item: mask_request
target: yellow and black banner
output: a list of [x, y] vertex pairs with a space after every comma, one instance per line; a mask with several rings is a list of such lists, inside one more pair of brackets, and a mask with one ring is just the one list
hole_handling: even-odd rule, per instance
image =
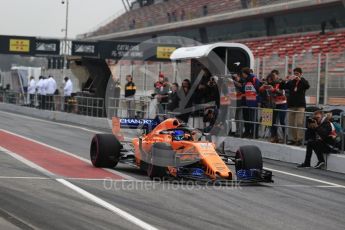
[[29, 37], [9, 36], [0, 36], [0, 53], [9, 54], [34, 55], [35, 43], [35, 38], [33, 37]]
[[157, 46], [156, 58], [157, 57], [159, 59], [170, 59], [170, 55], [176, 50], [176, 47], [169, 47], [161, 46]]
[[20, 52], [29, 53], [30, 51], [30, 40], [28, 39], [9, 39], [9, 52]]

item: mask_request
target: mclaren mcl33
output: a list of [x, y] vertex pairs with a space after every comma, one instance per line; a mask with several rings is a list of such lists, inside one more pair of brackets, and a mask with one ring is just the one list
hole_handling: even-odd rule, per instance
[[[153, 179], [157, 178], [162, 179], [166, 178], [183, 179], [202, 181], [234, 181], [257, 182], [273, 182], [272, 177], [272, 172], [263, 169], [263, 162], [261, 152], [259, 148], [255, 146], [242, 146], [235, 152], [225, 153], [225, 151], [218, 151], [214, 143], [207, 141], [207, 136], [199, 130], [189, 127], [173, 117], [161, 122], [155, 119], [144, 119], [116, 118], [114, 117], [112, 121], [113, 125], [113, 134], [96, 134], [91, 141], [90, 154], [92, 164], [96, 167], [101, 167], [114, 168], [119, 162], [133, 165], [139, 169], [146, 172], [148, 176]], [[147, 130], [147, 132], [131, 140], [126, 140], [121, 133], [122, 128]], [[228, 164], [233, 164], [235, 169], [232, 171]]]

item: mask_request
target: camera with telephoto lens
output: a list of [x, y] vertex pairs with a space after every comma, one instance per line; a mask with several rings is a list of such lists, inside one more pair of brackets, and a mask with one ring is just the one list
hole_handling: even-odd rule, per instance
[[313, 118], [308, 118], [307, 121], [307, 123], [316, 123], [317, 121]]

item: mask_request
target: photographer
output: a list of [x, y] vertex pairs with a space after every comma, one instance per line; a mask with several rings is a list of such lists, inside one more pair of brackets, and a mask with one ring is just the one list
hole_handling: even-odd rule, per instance
[[[288, 116], [289, 126], [294, 127], [304, 127], [304, 114], [306, 105], [306, 101], [305, 96], [306, 92], [310, 87], [309, 82], [303, 77], [303, 73], [301, 68], [298, 67], [293, 70], [294, 76], [290, 78], [290, 80], [283, 85], [283, 88], [289, 92], [287, 99], [288, 107], [289, 111]], [[302, 145], [303, 135], [302, 130], [295, 128], [291, 128], [291, 141], [287, 144], [299, 146]]]
[[204, 131], [206, 133], [210, 133], [213, 135], [217, 135], [224, 127], [223, 122], [217, 121], [217, 117], [218, 113], [216, 109], [208, 109], [205, 114], [203, 120], [204, 123], [208, 123], [208, 126], [204, 128], [203, 132]]
[[[274, 109], [273, 114], [271, 132], [271, 143], [279, 143], [278, 132], [278, 128], [276, 125], [279, 120], [280, 125], [285, 126], [285, 122], [287, 106], [287, 99], [285, 95], [285, 91], [282, 88], [282, 81], [277, 77], [279, 72], [277, 70], [273, 70], [272, 73], [267, 76], [267, 83], [260, 87], [260, 91], [262, 94], [262, 104], [264, 108], [270, 108]], [[283, 136], [285, 136], [285, 129], [286, 128], [282, 127]]]
[[240, 136], [242, 132], [242, 130], [240, 130], [241, 124], [239, 121], [242, 120], [242, 106], [244, 106], [245, 102], [243, 87], [244, 82], [242, 80], [239, 73], [238, 75], [237, 73], [232, 75], [232, 79], [233, 87], [231, 94], [231, 106], [234, 107], [235, 107], [235, 118], [236, 122], [235, 123], [236, 131], [234, 135], [236, 136]]
[[314, 133], [314, 138], [308, 141], [306, 151], [305, 161], [301, 164], [296, 167], [302, 168], [306, 168], [310, 167], [310, 163], [313, 150], [318, 158], [318, 163], [313, 168], [319, 169], [324, 167], [325, 161], [323, 155], [325, 153], [329, 153], [333, 150], [331, 147], [335, 145], [336, 139], [336, 131], [332, 123], [330, 122], [329, 117], [325, 116], [322, 111], [315, 111], [312, 119], [308, 119], [308, 131]]
[[[246, 108], [243, 109], [243, 118], [246, 122], [244, 123], [245, 131], [243, 135], [243, 137], [250, 138], [258, 137], [258, 132], [259, 128], [257, 124], [255, 124], [257, 121], [258, 117], [257, 108], [260, 102], [259, 89], [261, 85], [261, 83], [247, 66], [241, 70], [242, 71], [241, 75], [243, 83], [243, 87], [242, 92], [244, 92], [245, 100], [244, 106], [245, 104]], [[254, 132], [255, 129], [255, 134]]]
[[212, 102], [214, 101], [218, 109], [219, 109], [220, 103], [219, 90], [217, 84], [217, 80], [216, 82], [215, 77], [211, 77], [207, 84], [208, 98], [209, 101]]

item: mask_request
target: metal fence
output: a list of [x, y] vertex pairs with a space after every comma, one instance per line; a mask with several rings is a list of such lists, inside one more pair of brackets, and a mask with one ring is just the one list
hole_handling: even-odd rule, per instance
[[182, 80], [187, 78], [190, 79], [191, 73], [190, 66], [190, 62], [174, 63], [169, 62], [165, 63], [155, 63], [145, 62], [132, 64], [119, 62], [118, 64], [111, 66], [112, 72], [114, 76], [118, 79], [122, 88], [121, 94], [125, 94], [123, 88], [126, 83], [126, 75], [133, 75], [133, 80], [136, 85], [137, 90], [136, 94], [138, 97], [145, 96], [150, 96], [154, 91], [154, 84], [158, 79], [159, 73], [162, 73], [171, 83], [176, 82], [181, 85]]
[[[307, 119], [311, 117], [314, 113], [310, 112], [300, 112], [296, 111], [262, 108], [234, 107], [228, 106], [220, 109], [218, 113], [219, 118], [214, 126], [217, 126], [217, 122], [221, 123], [222, 130], [216, 135], [233, 135], [239, 137], [243, 137], [245, 124], [252, 124], [254, 129], [252, 138], [269, 141], [271, 136], [271, 127], [274, 126], [278, 129], [278, 134], [281, 144], [286, 144], [291, 136], [291, 130], [301, 130], [304, 136], [307, 129]], [[153, 118], [157, 115], [163, 115], [166, 117], [173, 117], [181, 114], [178, 112], [169, 112], [164, 109], [164, 114], [160, 114], [157, 102], [148, 97], [147, 97], [129, 99], [123, 98], [110, 98], [109, 100], [107, 113], [110, 118], [114, 116], [120, 117]], [[208, 132], [211, 125], [207, 120], [206, 122], [204, 118], [208, 110], [215, 108], [213, 104], [201, 104], [203, 105], [194, 106], [188, 111], [189, 115], [188, 124], [191, 126]], [[303, 113], [303, 125], [299, 127], [288, 124], [288, 116], [293, 113]], [[284, 124], [276, 123], [273, 120], [273, 114], [278, 112], [282, 112], [286, 113]], [[245, 120], [243, 117], [243, 109], [255, 110], [255, 116], [253, 120]], [[344, 130], [345, 124], [345, 112], [343, 112], [338, 115], [333, 115], [333, 119], [341, 125]], [[304, 145], [308, 140], [303, 137], [302, 145]], [[340, 137], [343, 144], [344, 142], [344, 133]], [[267, 110], [271, 113], [267, 121]], [[339, 150], [344, 153], [344, 145], [342, 145], [342, 149]]]
[[86, 97], [78, 96], [70, 97], [66, 97], [58, 95], [46, 95], [44, 96], [35, 94], [31, 95], [8, 91], [2, 91], [0, 94], [0, 102], [30, 107], [44, 110], [48, 110], [65, 112], [88, 116], [99, 117], [105, 117], [105, 107], [104, 98]]
[[[311, 112], [301, 112], [288, 110], [270, 109], [269, 113], [271, 113], [267, 121], [267, 112], [266, 112], [267, 108], [259, 108], [237, 107], [228, 107], [228, 117], [226, 121], [227, 133], [240, 137], [243, 137], [245, 124], [252, 124], [254, 130], [252, 138], [257, 139], [266, 140], [270, 140], [271, 134], [271, 127], [274, 126], [278, 129], [278, 134], [281, 144], [287, 144], [288, 139], [291, 135], [291, 131], [294, 129], [296, 130], [300, 130], [304, 133], [304, 137], [302, 141], [302, 145], [305, 145], [308, 140], [306, 132], [308, 130], [307, 125], [307, 120], [312, 117], [313, 113]], [[337, 149], [342, 153], [344, 153], [345, 129], [345, 112], [343, 112], [338, 115], [333, 115], [333, 121], [338, 123], [342, 128], [342, 133], [339, 135], [341, 140], [341, 148]], [[301, 127], [297, 126], [289, 125], [288, 118], [292, 113], [303, 113], [303, 124]], [[273, 117], [273, 113], [277, 113], [279, 112], [286, 113], [285, 121], [285, 125], [279, 123], [275, 123], [272, 119]], [[242, 115], [244, 109], [249, 109], [255, 111], [254, 116], [254, 121], [244, 120]], [[238, 112], [239, 109], [242, 118], [236, 118], [236, 111]], [[234, 129], [234, 125], [235, 127], [235, 132]]]
[[127, 99], [129, 98], [118, 98], [110, 97], [112, 98], [108, 98], [107, 111], [107, 116], [108, 118], [115, 117], [119, 117], [142, 118], [154, 118], [156, 113], [156, 111], [154, 107], [152, 107], [153, 105], [150, 98], [146, 97], [133, 98]]
[[[78, 97], [70, 97], [54, 96], [45, 98], [45, 103], [42, 103], [42, 98], [37, 95], [34, 96], [34, 101], [30, 101], [30, 95], [25, 95], [13, 92], [0, 92], [0, 102], [51, 110], [68, 112], [86, 116], [103, 117], [107, 114], [108, 118], [115, 117], [148, 118], [154, 118], [158, 115], [163, 115], [167, 117], [173, 117], [181, 114], [178, 112], [168, 112], [165, 107], [162, 114], [156, 100], [150, 97], [122, 98], [109, 98], [105, 106], [103, 98]], [[226, 106], [221, 108], [218, 113], [218, 121], [222, 122], [220, 135], [233, 135], [239, 137], [243, 137], [245, 124], [252, 124], [254, 129], [252, 139], [269, 140], [271, 136], [270, 132], [272, 125], [277, 127], [279, 136], [282, 144], [286, 144], [290, 135], [292, 129], [302, 130], [304, 134], [307, 129], [306, 124], [307, 118], [312, 116], [312, 112], [303, 112], [303, 125], [300, 127], [289, 125], [287, 117], [290, 113], [299, 113], [299, 112], [287, 110], [269, 109], [271, 114], [267, 119], [267, 108], [255, 108]], [[214, 108], [214, 104], [201, 104], [203, 105], [194, 106], [188, 111], [189, 117], [188, 124], [193, 127], [198, 128], [207, 132], [212, 128], [210, 122], [204, 119], [207, 111]], [[340, 137], [344, 144], [345, 112], [344, 111], [332, 117], [341, 125], [343, 131]], [[273, 112], [286, 112], [285, 124], [276, 123], [272, 119]], [[247, 109], [255, 111], [253, 120], [243, 119], [243, 111]], [[340, 151], [344, 154], [344, 145], [342, 143]], [[307, 140], [303, 139], [303, 144]], [[104, 110], [106, 105], [107, 111]]]

